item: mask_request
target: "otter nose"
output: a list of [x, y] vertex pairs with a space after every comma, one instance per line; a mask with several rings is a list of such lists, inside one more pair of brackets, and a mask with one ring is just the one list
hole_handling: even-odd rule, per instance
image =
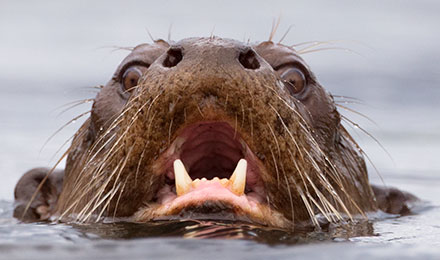
[[250, 48], [247, 49], [242, 51], [241, 51], [238, 59], [240, 63], [244, 68], [254, 70], [259, 68], [260, 67], [260, 63], [256, 56], [257, 56], [255, 52], [255, 51]]
[[163, 61], [162, 66], [170, 68], [176, 66], [182, 60], [183, 56], [182, 49], [179, 47], [172, 47], [166, 52], [166, 56], [164, 60]]
[[250, 46], [238, 45], [231, 44], [225, 46], [224, 44], [220, 45], [210, 44], [209, 43], [189, 47], [182, 45], [171, 46], [166, 52], [161, 65], [166, 68], [170, 68], [178, 66], [184, 60], [187, 65], [191, 64], [194, 66], [203, 66], [207, 67], [214, 66], [214, 67], [226, 65], [231, 65], [231, 63], [240, 64], [244, 69], [251, 70], [259, 69], [261, 65], [258, 55]]

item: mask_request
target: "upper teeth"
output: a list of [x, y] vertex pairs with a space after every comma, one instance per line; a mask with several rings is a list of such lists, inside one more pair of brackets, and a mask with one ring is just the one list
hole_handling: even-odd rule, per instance
[[182, 161], [178, 159], [179, 160], [175, 160], [173, 166], [174, 166], [175, 180], [176, 188], [176, 192], [178, 196], [185, 193], [189, 191], [192, 180], [190, 176], [188, 174], [186, 170]]
[[232, 175], [229, 180], [231, 186], [231, 190], [238, 195], [240, 195], [244, 194], [246, 179], [247, 162], [245, 159], [241, 159], [238, 163]]
[[224, 187], [229, 188], [232, 192], [239, 196], [243, 195], [244, 193], [246, 181], [247, 161], [244, 159], [240, 159], [233, 173], [229, 179], [224, 178], [220, 179], [216, 177], [209, 181], [205, 178], [192, 180], [185, 168], [183, 162], [179, 159], [175, 160], [173, 165], [174, 167], [175, 181], [177, 197], [190, 191], [192, 187], [197, 188], [201, 182], [216, 182], [220, 183]]

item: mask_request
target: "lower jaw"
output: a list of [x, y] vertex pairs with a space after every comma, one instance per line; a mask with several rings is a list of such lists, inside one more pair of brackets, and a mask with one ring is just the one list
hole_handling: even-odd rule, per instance
[[265, 204], [259, 203], [252, 203], [253, 205], [245, 208], [232, 204], [227, 201], [208, 199], [207, 200], [183, 204], [169, 205], [153, 204], [136, 212], [132, 221], [139, 222], [179, 220], [195, 220], [218, 221], [230, 221], [234, 222], [252, 224], [288, 229], [292, 226], [292, 222], [288, 220], [279, 212], [274, 210]]

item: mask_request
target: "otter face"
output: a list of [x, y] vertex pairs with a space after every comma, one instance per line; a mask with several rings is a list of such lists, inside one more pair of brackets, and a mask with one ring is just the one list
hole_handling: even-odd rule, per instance
[[243, 221], [291, 229], [294, 224], [309, 221], [316, 225], [320, 216], [331, 222], [375, 209], [374, 197], [369, 186], [364, 162], [355, 143], [340, 124], [340, 118], [331, 96], [322, 88], [306, 63], [292, 48], [270, 42], [248, 45], [237, 41], [215, 38], [189, 38], [176, 43], [157, 42], [137, 46], [123, 61], [108, 84], [102, 88], [95, 100], [90, 118], [79, 131], [72, 144], [67, 163], [63, 189], [57, 207], [59, 217], [85, 221], [107, 217], [127, 217], [139, 222], [163, 219], [178, 219], [189, 218]]

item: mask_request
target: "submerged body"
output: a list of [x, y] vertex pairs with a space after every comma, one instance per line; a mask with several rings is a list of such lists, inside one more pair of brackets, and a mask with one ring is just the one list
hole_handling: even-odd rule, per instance
[[212, 37], [185, 39], [176, 43], [161, 41], [137, 46], [122, 62], [112, 78], [100, 91], [95, 99], [90, 117], [78, 131], [67, 153], [66, 170], [51, 173], [48, 169], [36, 169], [24, 175], [17, 185], [15, 216], [28, 220], [53, 219], [84, 222], [113, 218], [139, 222], [173, 219], [233, 220], [293, 230], [296, 225], [318, 225], [323, 221], [332, 222], [359, 217], [365, 217], [365, 213], [380, 209], [390, 213], [408, 213], [407, 201], [414, 200], [414, 196], [395, 190], [370, 186], [362, 151], [341, 124], [340, 117], [332, 97], [319, 83], [309, 67], [293, 48], [271, 42], [247, 44], [233, 40]]

